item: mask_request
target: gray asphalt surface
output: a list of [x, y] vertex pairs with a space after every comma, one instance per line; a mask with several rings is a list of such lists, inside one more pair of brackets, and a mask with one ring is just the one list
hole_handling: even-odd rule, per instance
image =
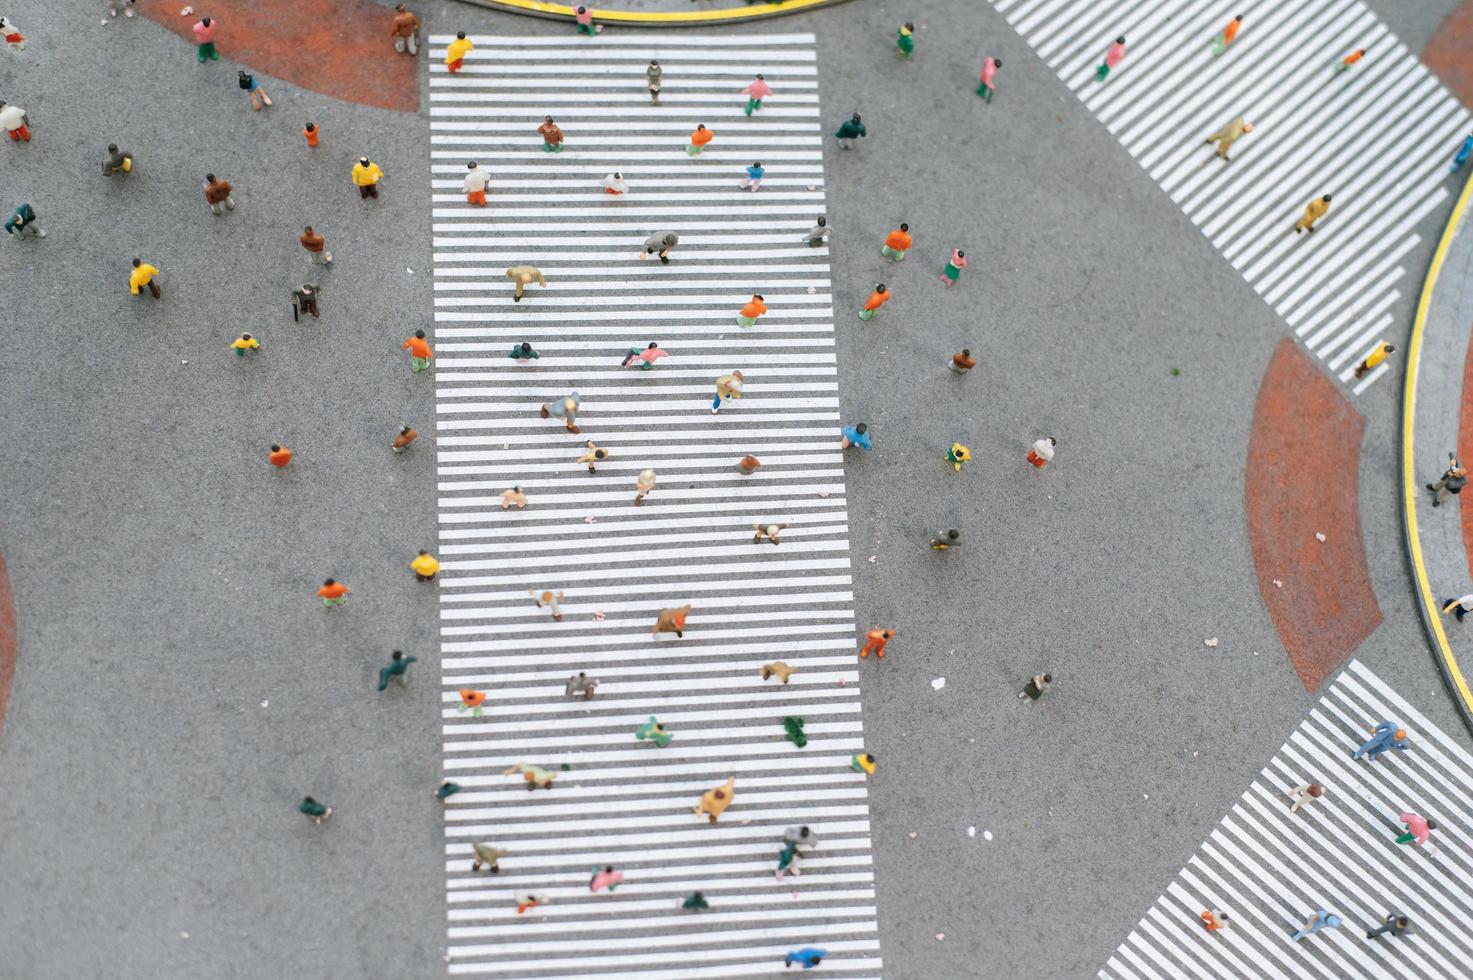
[[[16, 15], [32, 40], [22, 59], [0, 57], [0, 94], [32, 112], [35, 142], [0, 146], [7, 208], [28, 199], [51, 234], [44, 242], [0, 242], [7, 281], [30, 301], [7, 306], [0, 343], [11, 377], [0, 389], [8, 464], [0, 470], [0, 534], [19, 606], [21, 657], [0, 753], [0, 975], [22, 977], [440, 976], [444, 936], [434, 595], [406, 567], [435, 534], [432, 380], [411, 375], [400, 342], [430, 319], [427, 119], [344, 105], [266, 78], [276, 108], [252, 114], [226, 60], [200, 67], [187, 44], [142, 19], [105, 26], [48, 7]], [[1095, 971], [1309, 706], [1258, 599], [1243, 522], [1243, 466], [1256, 384], [1284, 327], [990, 7], [917, 0], [903, 12], [872, 2], [778, 20], [762, 30], [817, 30], [825, 119], [861, 110], [872, 135], [850, 154], [826, 145], [846, 419], [870, 422], [877, 448], [850, 467], [854, 567], [861, 618], [901, 631], [866, 688], [865, 723], [882, 768], [871, 787], [884, 953], [892, 977], [1080, 977]], [[1399, 384], [1381, 382], [1355, 403], [1369, 419], [1359, 489], [1372, 576], [1386, 621], [1357, 654], [1448, 732], [1461, 733], [1427, 652], [1410, 594], [1397, 521], [1395, 439]], [[323, 231], [338, 262], [323, 281], [322, 320], [292, 324], [288, 290], [315, 276], [294, 238], [306, 222]], [[430, 0], [417, 5], [429, 31], [563, 32], [562, 27]], [[1375, 5], [1414, 48], [1453, 3]], [[376, 670], [395, 647], [419, 656], [408, 690], [374, 694]], [[388, 173], [380, 201], [359, 202], [347, 172], [364, 151]], [[207, 170], [234, 182], [239, 209], [216, 219], [199, 196]], [[126, 292], [132, 255], [161, 267], [162, 303]], [[109, 140], [138, 154], [137, 174], [109, 182], [97, 170]], [[918, 245], [900, 267], [880, 259], [883, 233], [906, 220]], [[991, 107], [971, 94], [982, 51], [1004, 59]], [[878, 280], [896, 292], [882, 319], [862, 325], [852, 313]], [[1056, 464], [1039, 474], [1022, 460], [1028, 443], [1046, 433], [1061, 440]], [[347, 607], [325, 613], [312, 594], [328, 574], [354, 588]], [[916, 62], [898, 63], [889, 38], [901, 18], [919, 26]], [[1043, 702], [1020, 706], [1014, 692], [1039, 669], [1058, 679]], [[934, 278], [956, 245], [972, 259], [960, 285], [947, 291]], [[963, 527], [965, 548], [936, 556], [924, 543], [936, 525]], [[952, 377], [942, 362], [965, 343], [984, 361], [969, 378]], [[338, 808], [322, 829], [294, 812], [304, 792]], [[244, 329], [263, 339], [260, 357], [239, 364], [226, 347]], [[958, 476], [940, 458], [953, 438], [970, 444], [977, 458]], [[398, 457], [386, 445], [402, 421], [426, 435]], [[1444, 216], [1436, 214], [1409, 262], [1422, 269]], [[273, 440], [299, 454], [283, 474], [264, 462]], [[313, 155], [297, 133], [309, 116], [325, 131]]]

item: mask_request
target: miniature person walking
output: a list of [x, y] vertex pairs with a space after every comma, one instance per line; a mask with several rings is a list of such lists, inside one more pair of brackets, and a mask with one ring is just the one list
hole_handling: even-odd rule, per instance
[[479, 871], [483, 866], [493, 873], [500, 872], [499, 863], [500, 858], [509, 855], [509, 851], [497, 848], [487, 843], [473, 842], [472, 846], [474, 857], [472, 865], [472, 871]]
[[535, 590], [529, 590], [529, 595], [532, 595], [537, 608], [547, 607], [554, 621], [561, 621], [563, 616], [561, 604], [565, 599], [565, 593], [561, 591], [555, 593], [550, 590], [545, 590], [539, 593]]
[[897, 261], [902, 261], [914, 242], [909, 232], [909, 227], [907, 223], [901, 223], [898, 229], [893, 230], [888, 234], [882, 247], [882, 255]]
[[22, 239], [33, 236], [39, 238], [45, 238], [47, 233], [39, 224], [33, 207], [27, 203], [19, 204], [9, 219], [5, 222], [4, 227], [7, 234], [17, 239]]
[[1324, 928], [1337, 928], [1343, 923], [1340, 917], [1321, 909], [1307, 917], [1304, 927], [1292, 935], [1291, 940], [1297, 942], [1307, 937], [1315, 934]]
[[330, 609], [344, 604], [351, 590], [346, 586], [332, 578], [328, 578], [316, 594], [322, 601], [324, 608]]
[[785, 957], [785, 967], [790, 966], [796, 963], [806, 970], [812, 969], [818, 966], [827, 954], [827, 950], [811, 947], [806, 947], [788, 952]]
[[565, 686], [565, 695], [570, 696], [582, 696], [586, 700], [593, 700], [599, 680], [588, 678], [585, 672], [579, 672], [576, 676], [570, 677]]
[[440, 562], [426, 550], [421, 549], [415, 558], [411, 561], [410, 566], [419, 582], [425, 583], [433, 581], [436, 577], [440, 569]]
[[298, 807], [299, 811], [313, 820], [316, 825], [320, 825], [330, 818], [333, 808], [322, 805], [311, 796], [305, 796]]
[[513, 487], [501, 493], [501, 506], [504, 511], [515, 505], [520, 510], [525, 509], [528, 501], [526, 494], [522, 491], [520, 487]]
[[769, 310], [765, 304], [764, 297], [760, 294], [753, 294], [751, 299], [739, 312], [737, 319], [738, 325], [745, 328], [753, 327], [759, 318]]
[[741, 399], [744, 380], [742, 371], [736, 370], [718, 378], [716, 384], [716, 390], [711, 409], [712, 414], [717, 414], [726, 400]]
[[595, 893], [606, 887], [613, 893], [624, 880], [623, 872], [616, 871], [612, 865], [599, 869], [595, 868], [590, 881], [590, 890]]
[[953, 465], [954, 471], [959, 472], [963, 464], [971, 459], [970, 455], [970, 451], [968, 447], [958, 442], [954, 442], [948, 449], [945, 455], [946, 460]]
[[885, 655], [885, 648], [897, 631], [887, 628], [869, 630], [865, 635], [867, 642], [859, 653], [860, 658], [868, 657], [871, 652], [875, 653], [878, 659], [882, 659]]
[[1229, 919], [1227, 913], [1214, 909], [1203, 910], [1199, 916], [1205, 930], [1210, 933], [1222, 930], [1228, 925]]
[[260, 111], [263, 106], [269, 108], [274, 104], [253, 73], [241, 70], [238, 73], [238, 87], [246, 92], [254, 111]]
[[0, 17], [0, 36], [5, 42], [11, 53], [19, 53], [25, 49], [25, 38], [18, 28], [5, 17]]
[[1465, 136], [1458, 150], [1456, 151], [1454, 159], [1450, 167], [1450, 172], [1457, 172], [1467, 160], [1473, 152], [1473, 134]]
[[760, 162], [755, 162], [746, 168], [745, 174], [738, 184], [739, 189], [755, 192], [760, 188], [761, 182], [765, 174], [765, 169]]
[[867, 137], [867, 129], [862, 123], [860, 114], [856, 112], [847, 120], [841, 124], [835, 134], [840, 148], [847, 150], [853, 147], [855, 139]]
[[652, 636], [658, 637], [659, 634], [666, 632], [674, 632], [678, 638], [683, 637], [683, 631], [687, 617], [693, 606], [687, 605], [683, 607], [663, 609], [657, 613], [657, 621], [652, 630]]
[[581, 430], [576, 424], [576, 417], [578, 409], [580, 403], [578, 393], [574, 391], [555, 402], [542, 404], [540, 411], [540, 417], [544, 419], [555, 416], [565, 420], [567, 430], [575, 434], [580, 434]]
[[631, 348], [621, 363], [621, 367], [627, 367], [636, 366], [643, 370], [651, 370], [659, 359], [669, 357], [668, 353], [659, 347], [657, 342], [650, 342], [646, 348], [642, 349]]
[[14, 142], [30, 142], [29, 121], [28, 113], [21, 106], [11, 105], [0, 99], [0, 125], [5, 128], [10, 139]]
[[704, 814], [708, 816], [709, 825], [713, 826], [717, 824], [719, 816], [730, 806], [734, 798], [734, 776], [729, 776], [726, 782], [721, 786], [712, 789], [703, 794], [700, 801], [693, 809], [697, 815]]
[[1212, 52], [1214, 56], [1221, 56], [1235, 39], [1241, 26], [1243, 15], [1238, 15], [1220, 32], [1214, 38], [1212, 44]]
[[249, 333], [243, 333], [229, 345], [237, 357], [243, 357], [249, 352], [253, 352], [260, 349], [260, 342]]
[[980, 82], [977, 92], [989, 105], [992, 101], [994, 90], [994, 81], [997, 70], [1001, 68], [1001, 60], [993, 57], [986, 57], [983, 62], [980, 73]]
[[467, 173], [463, 179], [462, 186], [462, 193], [466, 194], [468, 203], [475, 206], [485, 207], [486, 203], [486, 192], [491, 178], [488, 172], [479, 169], [476, 161], [470, 161], [467, 165]]
[[405, 657], [402, 651], [396, 650], [392, 652], [389, 664], [380, 669], [377, 689], [380, 693], [386, 689], [391, 678], [396, 680], [402, 686], [407, 684], [407, 670], [412, 663], [417, 662], [417, 657]]
[[743, 113], [749, 117], [757, 110], [761, 109], [763, 99], [772, 94], [772, 88], [766, 83], [763, 74], [757, 74], [754, 80], [743, 90], [743, 94], [748, 95], [748, 101]]
[[650, 740], [659, 748], [667, 747], [673, 739], [673, 735], [660, 724], [655, 716], [651, 715], [646, 723], [642, 724], [636, 729], [635, 736], [638, 741]]
[[601, 184], [606, 195], [617, 196], [622, 196], [628, 193], [629, 189], [628, 183], [621, 172], [612, 172], [602, 180]]
[[820, 216], [811, 230], [806, 234], [805, 239], [809, 247], [817, 248], [826, 243], [831, 231], [824, 216]]
[[773, 523], [766, 524], [760, 523], [754, 523], [755, 534], [752, 543], [758, 544], [767, 539], [771, 544], [776, 545], [780, 544], [779, 537], [781, 531], [791, 526], [790, 523], [777, 524]]
[[542, 136], [544, 152], [561, 152], [564, 148], [564, 133], [556, 124], [550, 115], [545, 117], [544, 123], [538, 127], [537, 132]]
[[318, 147], [318, 142], [320, 134], [317, 125], [310, 120], [305, 122], [302, 134], [309, 148], [314, 149]]
[[462, 714], [469, 711], [473, 718], [479, 719], [482, 715], [484, 703], [487, 696], [486, 692], [468, 688], [460, 688], [458, 691], [461, 701], [457, 708], [457, 714]]
[[515, 360], [531, 360], [540, 359], [540, 353], [533, 349], [532, 344], [524, 341], [514, 345], [511, 351], [508, 353], [508, 357]]
[[905, 60], [912, 60], [914, 48], [914, 24], [907, 22], [901, 25], [897, 32], [897, 49]]
[[1354, 378], [1361, 379], [1369, 372], [1383, 363], [1396, 348], [1392, 345], [1383, 341], [1365, 357], [1355, 369], [1353, 373]]
[[203, 186], [203, 195], [212, 213], [218, 216], [223, 214], [225, 210], [235, 210], [232, 185], [227, 181], [218, 178], [213, 174], [207, 174]]
[[417, 329], [414, 334], [401, 345], [401, 349], [409, 350], [411, 354], [411, 368], [413, 373], [418, 373], [428, 368], [434, 355], [425, 338], [425, 332]]
[[1303, 215], [1295, 224], [1293, 230], [1296, 235], [1306, 230], [1313, 234], [1315, 223], [1328, 212], [1331, 200], [1331, 195], [1327, 194], [1320, 198], [1313, 200], [1307, 204]]
[[1337, 76], [1347, 70], [1348, 70], [1363, 58], [1365, 54], [1365, 49], [1358, 49], [1345, 57], [1334, 65], [1333, 74]]
[[686, 149], [687, 156], [693, 157], [701, 154], [714, 135], [704, 124], [698, 124], [696, 130], [691, 134], [689, 144]]
[[861, 320], [867, 321], [873, 319], [882, 306], [892, 297], [883, 283], [882, 283], [877, 285], [866, 301], [858, 315]]
[[663, 69], [656, 60], [651, 60], [645, 72], [648, 89], [652, 105], [660, 105], [659, 97], [662, 84]]
[[580, 5], [574, 10], [575, 30], [576, 35], [586, 33], [590, 38], [601, 32], [601, 27], [594, 24], [592, 12], [585, 6]]
[[748, 454], [738, 461], [738, 468], [743, 476], [751, 476], [762, 464], [754, 455]]
[[948, 363], [949, 368], [954, 372], [960, 374], [966, 374], [976, 367], [977, 361], [971, 354], [970, 349], [964, 349], [952, 355]]
[[1038, 701], [1052, 681], [1051, 674], [1047, 673], [1032, 676], [1018, 695], [1019, 700], [1026, 698], [1032, 701]]
[[939, 530], [929, 539], [928, 546], [931, 550], [946, 550], [960, 545], [960, 531], [956, 529]]
[[1388, 932], [1394, 937], [1398, 937], [1404, 933], [1409, 926], [1409, 918], [1396, 910], [1386, 915], [1381, 926], [1366, 933], [1366, 939], [1371, 939]]
[[1395, 839], [1395, 843], [1400, 844], [1414, 843], [1418, 846], [1426, 845], [1431, 830], [1437, 829], [1437, 823], [1412, 812], [1401, 813], [1398, 818], [1406, 827], [1406, 831]]
[[1457, 620], [1461, 623], [1469, 612], [1473, 612], [1473, 592], [1460, 597], [1444, 599], [1441, 612], [1445, 615], [1451, 611]]
[[378, 198], [377, 185], [385, 176], [381, 168], [366, 157], [361, 157], [354, 166], [352, 170], [352, 181], [359, 191], [361, 199]]
[[639, 473], [636, 479], [636, 496], [633, 502], [635, 506], [642, 506], [644, 499], [657, 485], [657, 473], [652, 469], [645, 469]]
[[325, 249], [325, 237], [315, 232], [312, 226], [305, 226], [303, 232], [299, 237], [299, 243], [308, 254], [310, 262], [315, 265], [332, 266], [332, 254]]
[[852, 426], [841, 427], [841, 449], [847, 449], [852, 446], [857, 447], [867, 452], [872, 450], [872, 438], [868, 432], [868, 425], [862, 422]]
[[1393, 748], [1399, 751], [1406, 751], [1409, 747], [1406, 739], [1407, 733], [1394, 722], [1384, 719], [1372, 728], [1372, 737], [1353, 752], [1352, 759], [1357, 760], [1363, 756], [1370, 762], [1374, 762], [1379, 754]]
[[519, 265], [508, 268], [505, 273], [506, 277], [514, 282], [515, 286], [513, 298], [514, 302], [520, 302], [524, 294], [525, 288], [534, 281], [542, 288], [546, 288], [548, 283], [538, 267], [531, 265]]
[[316, 284], [303, 284], [292, 291], [294, 322], [298, 321], [301, 317], [309, 314], [315, 318], [320, 316], [318, 305], [318, 294], [320, 290], [320, 286]]
[[1113, 44], [1107, 49], [1102, 62], [1097, 68], [1095, 79], [1097, 83], [1102, 83], [1106, 80], [1110, 73], [1125, 57], [1126, 49], [1126, 39], [1123, 35], [1116, 38]]
[[269, 447], [268, 458], [268, 462], [274, 467], [278, 469], [285, 468], [291, 461], [294, 455], [292, 450], [279, 444], [273, 444]]
[[132, 172], [133, 166], [133, 158], [131, 154], [120, 150], [117, 144], [109, 144], [107, 149], [108, 155], [103, 162], [102, 169], [103, 175], [109, 177], [120, 174], [128, 174]]
[[197, 61], [203, 65], [207, 60], [218, 60], [214, 42], [214, 20], [209, 17], [204, 17], [194, 24], [192, 29], [197, 45]]
[[468, 40], [464, 31], [456, 32], [456, 38], [449, 43], [444, 60], [448, 72], [453, 74], [459, 71], [463, 66], [464, 57], [475, 47], [472, 42]]
[[150, 264], [144, 263], [138, 258], [133, 258], [132, 263], [132, 271], [130, 275], [130, 290], [132, 295], [139, 295], [141, 288], [146, 286], [154, 299], [159, 299], [161, 295], [156, 279], [159, 275], [159, 270]]
[[1309, 782], [1289, 790], [1287, 794], [1293, 802], [1290, 807], [1292, 815], [1297, 813], [1300, 808], [1308, 802], [1319, 799], [1323, 794], [1323, 787], [1316, 782]]
[[1205, 143], [1209, 145], [1217, 143], [1216, 155], [1225, 162], [1230, 162], [1229, 151], [1233, 144], [1243, 136], [1252, 132], [1254, 128], [1252, 122], [1247, 122], [1243, 116], [1235, 118], [1226, 125], [1206, 139]]
[[417, 56], [419, 44], [420, 20], [414, 13], [407, 10], [405, 4], [401, 3], [396, 6], [396, 11], [391, 24], [391, 35], [394, 50], [399, 53], [406, 53], [412, 56]]
[[959, 278], [961, 272], [967, 265], [964, 251], [957, 249], [952, 252], [950, 259], [939, 278], [943, 284], [949, 286], [955, 284]]
[[1448, 453], [1449, 464], [1439, 480], [1435, 483], [1427, 483], [1426, 488], [1433, 493], [1432, 506], [1440, 506], [1442, 493], [1446, 491], [1456, 497], [1467, 483], [1467, 471], [1453, 453]]
[[521, 774], [529, 792], [538, 788], [551, 789], [557, 776], [557, 771], [545, 769], [523, 762], [512, 765], [503, 771], [502, 775]]
[[596, 464], [607, 459], [610, 454], [609, 450], [597, 446], [592, 440], [587, 440], [586, 445], [586, 451], [575, 461], [586, 465], [590, 474], [596, 473]]
[[692, 911], [701, 911], [709, 909], [710, 907], [702, 892], [695, 891], [681, 902], [680, 906], [683, 910]]
[[1053, 459], [1057, 442], [1055, 438], [1050, 436], [1038, 440], [1031, 446], [1027, 455], [1027, 460], [1036, 468], [1041, 469], [1047, 466]]
[[648, 237], [644, 243], [644, 247], [639, 256], [640, 260], [644, 261], [651, 255], [657, 255], [662, 264], [669, 264], [669, 251], [678, 244], [679, 238], [676, 232], [656, 232]]
[[766, 681], [774, 676], [778, 677], [784, 685], [788, 684], [795, 670], [784, 661], [775, 661], [763, 665], [759, 672], [762, 680]]

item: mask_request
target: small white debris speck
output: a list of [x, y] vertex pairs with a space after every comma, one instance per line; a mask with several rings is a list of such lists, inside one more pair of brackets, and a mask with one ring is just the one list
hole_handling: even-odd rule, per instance
[[989, 841], [993, 840], [993, 834], [990, 830], [986, 830], [982, 833], [985, 840]]
[[1200, 752], [1196, 751], [1195, 750], [1192, 754], [1193, 758], [1195, 758], [1199, 757]]
[[410, 275], [414, 274], [414, 272], [412, 268], [407, 267], [406, 270], [407, 274], [411, 274]]
[[594, 614], [594, 619], [597, 621], [603, 621], [606, 617], [606, 613], [602, 610], [597, 610]]
[[939, 932], [935, 934], [936, 941], [941, 941], [945, 939], [945, 934]]
[[194, 8], [191, 6], [184, 6], [180, 13], [180, 16], [189, 16], [194, 12]]
[[260, 706], [263, 708], [267, 708], [269, 705], [269, 700], [262, 700]]
[[1143, 799], [1148, 800], [1149, 798], [1148, 794], [1143, 794]]
[[915, 839], [918, 837], [918, 833], [914, 831], [910, 831], [908, 835], [909, 839]]
[[1327, 539], [1325, 534], [1320, 532], [1316, 532], [1315, 536], [1317, 540], [1322, 543], [1326, 541]]
[[933, 679], [931, 683], [933, 690], [940, 690], [945, 687], [946, 681], [944, 677], [938, 677]]
[[595, 518], [591, 515], [585, 516], [584, 521], [587, 524], [591, 524], [595, 523]]
[[1216, 648], [1220, 642], [1217, 637], [1213, 637], [1204, 640], [1204, 646], [1211, 648]]
[[807, 293], [810, 295], [816, 294], [817, 291], [815, 286], [808, 286], [807, 289]]
[[969, 826], [967, 829], [967, 833], [969, 837], [976, 837], [976, 826]]
[[187, 365], [188, 363], [187, 359], [181, 359], [181, 364], [183, 365]]
[[1278, 579], [1273, 579], [1273, 584], [1278, 588], [1283, 588], [1283, 581]]
[[180, 938], [186, 940], [190, 938], [188, 931], [181, 931]]
[[872, 555], [867, 559], [869, 563], [877, 563], [877, 555]]

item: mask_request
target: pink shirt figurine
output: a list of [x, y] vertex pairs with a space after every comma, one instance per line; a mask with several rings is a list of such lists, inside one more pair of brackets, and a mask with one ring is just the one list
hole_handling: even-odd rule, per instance
[[1126, 46], [1123, 38], [1120, 38], [1109, 48], [1105, 56], [1104, 62], [1106, 66], [1112, 69], [1118, 65], [1120, 61], [1124, 58], [1126, 50]]
[[604, 887], [608, 887], [611, 892], [615, 890], [618, 884], [622, 883], [624, 879], [623, 873], [615, 870], [611, 865], [601, 870], [595, 869], [590, 882], [591, 891], [596, 892]]
[[1436, 825], [1416, 813], [1401, 813], [1398, 818], [1407, 826], [1407, 833], [1398, 838], [1398, 842], [1404, 842], [1401, 838], [1408, 838], [1415, 841], [1416, 845], [1424, 845], [1428, 839], [1431, 829], [1435, 829]]
[[758, 76], [755, 80], [746, 87], [743, 91], [751, 99], [761, 100], [772, 94], [772, 90], [762, 77]]
[[578, 6], [575, 11], [575, 23], [586, 27], [592, 24], [593, 16], [590, 10], [584, 6]]
[[957, 249], [952, 253], [947, 265], [939, 278], [945, 285], [952, 285], [958, 280], [960, 273], [967, 265], [964, 251]]
[[980, 75], [980, 80], [982, 84], [991, 87], [993, 82], [998, 65], [997, 60], [991, 57], [987, 57], [983, 62]]
[[653, 341], [648, 347], [642, 350], [631, 350], [623, 363], [623, 366], [634, 366], [638, 361], [638, 366], [647, 370], [653, 367], [658, 360], [669, 356], [668, 352], [658, 347]]
[[197, 43], [202, 45], [212, 43], [215, 25], [213, 19], [207, 25], [204, 21], [198, 22], [193, 26], [193, 31]]

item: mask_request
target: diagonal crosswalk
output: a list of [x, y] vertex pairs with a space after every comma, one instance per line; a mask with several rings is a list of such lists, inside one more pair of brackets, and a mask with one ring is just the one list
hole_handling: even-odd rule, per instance
[[[1316, 356], [1359, 394], [1390, 368], [1384, 364], [1357, 381], [1354, 368], [1383, 341], [1395, 342], [1404, 332], [1389, 310], [1417, 284], [1407, 280], [1407, 256], [1421, 242], [1416, 226], [1449, 198], [1448, 165], [1471, 117], [1360, 0], [991, 0], [1025, 39]], [[1218, 160], [1204, 139], [1240, 115], [1256, 127], [1233, 146], [1229, 165]], [[1312, 235], [1294, 235], [1291, 229], [1309, 201], [1330, 193], [1331, 209]], [[1101, 85], [1093, 72], [1111, 41], [1125, 35], [1128, 55]], [[1212, 55], [1210, 39], [1239, 13], [1244, 27], [1223, 55]], [[1363, 47], [1367, 56], [1343, 74], [1332, 72], [1337, 61]]]
[[[1473, 958], [1473, 827], [1465, 817], [1473, 808], [1473, 757], [1358, 661], [1352, 661], [1099, 972], [1104, 980], [1191, 977], [1451, 978], [1468, 976]], [[1410, 750], [1386, 752], [1373, 763], [1351, 757], [1381, 720], [1392, 720], [1407, 730]], [[1426, 847], [1399, 846], [1393, 841], [1403, 828], [1398, 817], [1409, 810], [1438, 823]], [[1290, 937], [1317, 908], [1340, 915], [1345, 924], [1296, 943]], [[1412, 928], [1400, 937], [1365, 938], [1393, 910], [1409, 916]], [[1291, 815], [1288, 790], [1312, 781], [1323, 785], [1325, 794]], [[1228, 912], [1228, 928], [1209, 934], [1197, 918], [1206, 908]]]
[[[445, 774], [464, 788], [446, 802], [450, 973], [505, 977], [687, 978], [772, 976], [792, 948], [824, 947], [829, 975], [878, 977], [880, 968], [866, 783], [850, 759], [864, 747], [839, 434], [829, 250], [803, 241], [825, 201], [813, 35], [621, 35], [591, 39], [479, 36], [460, 73], [444, 70], [445, 36], [432, 37], [430, 88]], [[819, 837], [796, 878], [774, 879], [784, 828], [803, 824]], [[735, 775], [735, 802], [714, 828], [691, 810], [702, 794]], [[491, 174], [487, 208], [470, 206], [458, 189], [470, 159]], [[576, 436], [537, 408], [573, 391], [581, 397]], [[650, 635], [658, 610], [692, 604], [684, 638]], [[524, 761], [559, 773], [552, 789], [530, 791], [504, 769]], [[637, 258], [648, 235], [674, 231], [680, 239], [667, 266]], [[505, 269], [530, 263], [548, 279], [515, 304]], [[655, 341], [672, 355], [649, 371], [620, 367], [626, 353]], [[745, 396], [710, 412], [717, 377], [741, 369]], [[473, 841], [507, 850], [498, 874], [471, 872]], [[775, 91], [749, 119], [742, 90], [760, 71]], [[593, 701], [566, 696], [563, 683], [579, 670], [601, 681]], [[611, 864], [627, 876], [617, 891], [590, 892], [591, 870]], [[771, 311], [749, 330], [737, 327], [735, 314], [758, 291]], [[564, 151], [547, 153], [535, 128], [550, 114], [567, 136]], [[484, 717], [457, 713], [461, 687], [488, 691]], [[634, 737], [652, 714], [675, 736], [666, 748]], [[664, 67], [660, 106], [651, 105], [643, 72], [652, 58]], [[787, 523], [778, 546], [751, 543], [757, 521]], [[768, 171], [758, 193], [737, 190], [745, 166], [760, 160]], [[593, 474], [576, 461], [590, 439], [611, 453]], [[686, 143], [699, 122], [716, 134], [702, 155], [687, 157]], [[797, 669], [788, 684], [759, 677], [761, 666], [779, 659]], [[659, 486], [636, 508], [635, 476], [655, 468]], [[502, 510], [500, 494], [515, 484], [530, 497], [526, 510]], [[564, 591], [559, 622], [528, 591]], [[600, 185], [607, 173], [622, 171], [631, 191], [613, 198]], [[786, 740], [782, 720], [805, 719], [806, 748]], [[711, 908], [684, 912], [678, 901], [700, 889]], [[518, 915], [517, 898], [542, 894], [547, 902]], [[519, 342], [532, 343], [539, 360], [508, 357]], [[749, 453], [763, 464], [748, 476], [736, 464]]]

